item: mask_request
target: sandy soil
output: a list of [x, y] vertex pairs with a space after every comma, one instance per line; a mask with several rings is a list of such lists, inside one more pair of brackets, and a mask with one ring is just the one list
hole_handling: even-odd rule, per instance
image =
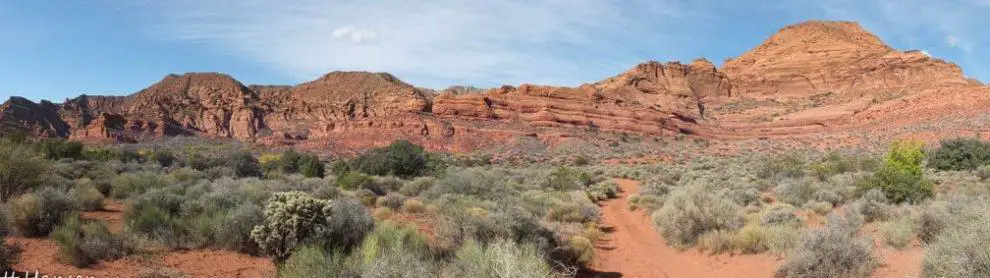
[[[725, 255], [711, 256], [693, 249], [681, 250], [668, 246], [660, 234], [654, 230], [649, 216], [642, 210], [629, 211], [626, 196], [638, 191], [639, 181], [618, 179], [621, 191], [618, 198], [603, 202], [602, 209], [604, 223], [602, 227], [607, 233], [596, 245], [595, 257], [588, 270], [580, 274], [581, 277], [694, 277], [772, 277], [776, 268], [783, 263], [782, 259], [768, 255]], [[923, 247], [915, 241], [903, 250], [898, 250], [885, 246], [878, 241], [876, 255], [883, 262], [871, 276], [886, 278], [920, 277], [921, 260], [924, 252]], [[869, 226], [863, 231], [878, 238], [876, 229]]]

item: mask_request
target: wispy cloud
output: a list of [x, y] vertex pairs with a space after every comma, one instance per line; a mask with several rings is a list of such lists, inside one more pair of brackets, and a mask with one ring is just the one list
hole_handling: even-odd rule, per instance
[[550, 0], [538, 1], [515, 0], [483, 1], [440, 0], [436, 1], [327, 1], [305, 0], [286, 3], [256, 0], [229, 0], [207, 1], [178, 0], [165, 2], [150, 2], [140, 7], [156, 16], [156, 34], [173, 39], [214, 45], [238, 55], [261, 61], [305, 81], [331, 70], [362, 70], [391, 72], [420, 85], [445, 85], [461, 81], [490, 84], [528, 82], [576, 84], [594, 62], [608, 63], [641, 58], [630, 54], [612, 56], [602, 55], [619, 42], [631, 40], [644, 33], [646, 26], [637, 25], [630, 13], [653, 9], [650, 14], [659, 18], [680, 17], [675, 4], [651, 1]]
[[931, 1], [927, 0], [842, 0], [802, 1], [770, 4], [720, 0], [505, 0], [496, 1], [306, 0], [279, 2], [261, 0], [174, 0], [127, 4], [128, 8], [144, 11], [156, 35], [167, 39], [205, 44], [247, 59], [263, 63], [300, 81], [308, 80], [332, 70], [359, 70], [392, 72], [413, 84], [436, 87], [460, 83], [485, 86], [527, 82], [549, 84], [574, 85], [617, 72], [641, 60], [678, 58], [682, 60], [705, 55], [714, 60], [742, 53], [757, 42], [750, 38], [744, 45], [737, 39], [770, 32], [784, 24], [811, 19], [856, 20], [899, 48], [924, 49], [937, 56], [948, 56], [979, 76], [990, 77], [990, 69], [975, 67], [990, 56], [973, 50], [990, 43], [985, 14], [990, 14], [990, 0]]

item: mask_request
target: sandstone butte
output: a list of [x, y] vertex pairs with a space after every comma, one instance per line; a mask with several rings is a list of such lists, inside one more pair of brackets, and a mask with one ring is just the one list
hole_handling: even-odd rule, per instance
[[0, 107], [0, 133], [24, 131], [36, 136], [91, 140], [134, 142], [160, 137], [181, 135], [232, 138], [261, 144], [298, 144], [333, 141], [336, 147], [357, 149], [385, 144], [397, 138], [408, 139], [434, 149], [465, 151], [516, 136], [543, 136], [578, 130], [599, 130], [655, 136], [686, 135], [725, 140], [787, 136], [848, 130], [866, 130], [945, 117], [984, 117], [990, 107], [990, 88], [966, 77], [958, 66], [917, 51], [897, 51], [854, 22], [810, 21], [783, 28], [760, 45], [717, 67], [703, 58], [687, 64], [676, 62], [644, 62], [614, 77], [576, 87], [560, 87], [525, 84], [481, 90], [462, 86], [439, 91], [417, 88], [387, 73], [331, 72], [315, 80], [294, 86], [247, 86], [223, 73], [193, 73], [170, 75], [147, 88], [127, 96], [81, 96], [56, 103], [12, 97]]

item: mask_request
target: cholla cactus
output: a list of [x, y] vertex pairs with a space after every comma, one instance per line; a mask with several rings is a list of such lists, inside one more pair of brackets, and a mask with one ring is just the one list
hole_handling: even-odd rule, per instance
[[338, 204], [328, 200], [317, 199], [301, 192], [285, 192], [273, 194], [265, 209], [265, 220], [261, 225], [255, 226], [251, 233], [251, 238], [257, 243], [263, 253], [270, 255], [277, 262], [281, 262], [288, 258], [292, 251], [298, 246], [306, 244], [321, 245], [328, 248], [345, 247], [339, 245], [348, 245], [353, 244], [355, 236], [359, 238], [372, 228], [373, 222], [364, 210], [344, 209], [351, 204], [342, 202]]

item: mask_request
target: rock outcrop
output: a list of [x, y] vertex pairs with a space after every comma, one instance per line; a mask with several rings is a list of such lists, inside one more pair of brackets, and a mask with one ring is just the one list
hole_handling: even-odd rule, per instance
[[[576, 87], [558, 87], [527, 84], [486, 89], [457, 86], [437, 91], [414, 87], [387, 73], [351, 72], [331, 72], [317, 79], [294, 86], [244, 85], [226, 74], [196, 73], [169, 76], [145, 89], [128, 96], [80, 96], [58, 104], [13, 98], [3, 104], [0, 119], [5, 134], [21, 129], [37, 136], [64, 137], [83, 140], [104, 139], [131, 142], [162, 136], [187, 135], [234, 138], [245, 141], [276, 144], [302, 144], [308, 142], [354, 148], [385, 143], [401, 136], [432, 147], [465, 150], [491, 142], [502, 142], [514, 136], [540, 136], [541, 132], [560, 134], [559, 129], [626, 132], [658, 136], [684, 134], [726, 139], [813, 132], [887, 118], [911, 107], [923, 107], [929, 112], [987, 108], [990, 89], [972, 80], [967, 80], [958, 67], [918, 51], [898, 52], [855, 23], [812, 21], [784, 28], [763, 43], [719, 68], [702, 58], [688, 64], [644, 62], [614, 77]], [[972, 101], [967, 104], [933, 98], [939, 94]]]
[[745, 96], [796, 97], [805, 97], [817, 94], [834, 93], [841, 95], [862, 95], [924, 90], [935, 88], [955, 88], [968, 86], [968, 82], [959, 67], [953, 64], [931, 57], [920, 51], [901, 52], [892, 48], [854, 22], [811, 21], [784, 28], [755, 48], [725, 63], [721, 70], [730, 77], [738, 93]]

